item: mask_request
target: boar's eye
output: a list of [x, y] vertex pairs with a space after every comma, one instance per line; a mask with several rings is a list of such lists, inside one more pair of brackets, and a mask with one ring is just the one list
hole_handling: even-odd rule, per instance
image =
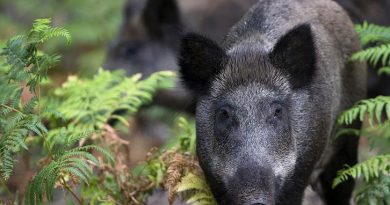
[[231, 107], [227, 106], [222, 106], [216, 110], [215, 117], [215, 127], [218, 132], [224, 132], [232, 129], [236, 123], [235, 123], [236, 121], [234, 117], [234, 111]]
[[282, 107], [277, 107], [276, 109], [275, 107], [274, 116], [276, 118], [281, 119], [283, 114], [283, 111]]
[[221, 123], [224, 122], [228, 122], [231, 117], [230, 111], [229, 111], [230, 109], [226, 107], [225, 107], [218, 109], [216, 115], [216, 121]]
[[284, 111], [285, 112], [284, 108], [282, 104], [278, 102], [275, 102], [271, 104], [271, 108], [272, 112], [270, 117], [272, 118], [272, 121], [278, 120], [282, 120], [284, 115]]

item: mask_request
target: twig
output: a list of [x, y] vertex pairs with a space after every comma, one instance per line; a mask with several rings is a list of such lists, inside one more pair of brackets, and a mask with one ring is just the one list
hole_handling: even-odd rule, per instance
[[67, 184], [66, 181], [63, 176], [61, 178], [63, 182], [62, 184], [66, 190], [72, 194], [72, 195], [77, 201], [80, 205], [83, 205], [82, 201]]
[[23, 115], [24, 116], [26, 115], [20, 111], [16, 109], [11, 107], [4, 104], [0, 104], [2, 106], [8, 109], [10, 109]]

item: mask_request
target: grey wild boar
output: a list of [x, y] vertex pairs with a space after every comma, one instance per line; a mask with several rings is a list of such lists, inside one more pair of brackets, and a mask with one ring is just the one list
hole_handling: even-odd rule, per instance
[[357, 161], [357, 152], [358, 138], [350, 136], [334, 139], [334, 134], [339, 128], [335, 123], [337, 116], [345, 109], [366, 96], [366, 66], [359, 63], [349, 62], [350, 55], [359, 50], [360, 46], [351, 21], [343, 9], [334, 2], [329, 0], [260, 0], [249, 11], [231, 30], [221, 45], [201, 35], [190, 33], [183, 37], [179, 55], [181, 80], [196, 101], [197, 154], [207, 180], [219, 204], [246, 205], [301, 205], [304, 192], [308, 187], [319, 195], [326, 205], [349, 205], [354, 181], [348, 181], [335, 189], [331, 188], [332, 181], [336, 174], [345, 164], [354, 165]]
[[[108, 50], [105, 64], [105, 68], [112, 69], [122, 68], [127, 70], [129, 74], [141, 73], [145, 76], [157, 71], [169, 69], [174, 70], [178, 70], [177, 59], [181, 33], [187, 30], [193, 30], [206, 35], [216, 42], [221, 42], [231, 26], [239, 20], [251, 6], [257, 2], [257, 0], [141, 0], [128, 0], [124, 8], [123, 17], [123, 22], [119, 30], [118, 36], [112, 42]], [[349, 14], [354, 22], [361, 23], [365, 20], [382, 25], [389, 25], [390, 19], [387, 11], [390, 7], [390, 2], [386, 0], [366, 1], [368, 0], [336, 0]], [[174, 91], [161, 91], [157, 96], [155, 100], [157, 104], [176, 110], [182, 110], [193, 112], [193, 108], [188, 95], [181, 88]], [[370, 75], [368, 95], [372, 97], [382, 94], [389, 94], [389, 78], [385, 76], [378, 77], [374, 71]]]

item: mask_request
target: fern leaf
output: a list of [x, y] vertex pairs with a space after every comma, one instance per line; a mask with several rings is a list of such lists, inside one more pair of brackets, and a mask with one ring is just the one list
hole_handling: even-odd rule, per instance
[[97, 151], [102, 154], [103, 154], [103, 156], [111, 161], [114, 161], [114, 158], [110, 152], [103, 148], [98, 146], [92, 145], [88, 145], [81, 147], [73, 149], [75, 150], [81, 150], [79, 151], [85, 150], [85, 151], [89, 150], [93, 150]]
[[82, 172], [78, 169], [73, 167], [66, 167], [61, 170], [64, 172], [66, 172], [79, 178], [86, 184], [88, 184], [88, 178], [89, 178], [86, 174]]
[[386, 174], [388, 174], [390, 170], [390, 155], [379, 155], [360, 163], [352, 167], [339, 171], [338, 176], [334, 179], [333, 183], [333, 187], [335, 187], [341, 183], [348, 180], [351, 177], [356, 179], [362, 176], [366, 180], [364, 181], [368, 181], [373, 178], [378, 178], [381, 173]]
[[355, 30], [356, 30], [360, 38], [361, 42], [364, 46], [368, 45], [371, 43], [390, 43], [390, 28], [388, 27], [379, 26], [365, 22], [363, 24], [357, 25], [355, 26]]
[[352, 55], [352, 60], [361, 61], [363, 62], [366, 61], [372, 65], [376, 67], [379, 63], [381, 61], [383, 65], [389, 65], [390, 63], [390, 44], [386, 44], [374, 47], [363, 50]]
[[181, 182], [177, 185], [176, 189], [178, 193], [183, 192], [189, 192], [191, 196], [187, 199], [187, 203], [198, 205], [202, 204], [209, 205], [217, 205], [217, 203], [213, 196], [211, 191], [209, 187], [203, 178], [197, 175], [190, 173], [189, 173], [184, 177], [182, 178]]
[[390, 97], [388, 96], [379, 96], [373, 99], [366, 99], [359, 102], [351, 108], [340, 115], [338, 119], [339, 124], [345, 124], [350, 125], [353, 121], [359, 119], [357, 120], [363, 121], [364, 119], [365, 114], [368, 113], [369, 115], [369, 120], [371, 124], [372, 124], [374, 120], [375, 120], [380, 123], [382, 122], [382, 112], [385, 111], [387, 117], [390, 117]]
[[95, 156], [94, 156], [88, 152], [82, 151], [70, 150], [72, 151], [67, 151], [61, 156], [60, 161], [66, 161], [66, 159], [75, 157], [84, 158], [91, 161], [96, 164], [98, 164], [99, 163]]
[[385, 75], [390, 75], [390, 66], [385, 66], [387, 67], [383, 67], [379, 69], [378, 70], [378, 74], [380, 75], [387, 74]]
[[25, 199], [25, 203], [30, 205], [34, 205], [39, 204], [46, 198], [49, 200], [52, 200], [52, 191], [55, 184], [59, 176], [59, 170], [58, 163], [54, 161], [51, 162], [51, 163], [46, 166], [36, 175], [28, 186], [27, 191], [28, 189]]

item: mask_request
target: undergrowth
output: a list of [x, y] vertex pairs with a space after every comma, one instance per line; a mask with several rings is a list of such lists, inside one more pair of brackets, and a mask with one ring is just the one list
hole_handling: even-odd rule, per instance
[[[48, 73], [61, 59], [59, 55], [45, 53], [39, 49], [52, 38], [63, 37], [67, 43], [71, 43], [71, 35], [65, 28], [50, 26], [50, 19], [40, 19], [35, 21], [32, 28], [27, 34], [14, 37], [4, 43], [0, 60], [0, 166], [1, 181], [0, 193], [7, 192], [6, 182], [12, 177], [15, 166], [24, 156], [34, 156], [33, 174], [25, 190], [19, 190], [20, 194], [11, 198], [11, 202], [28, 205], [46, 204], [53, 200], [57, 190], [62, 190], [72, 197], [74, 204], [145, 204], [153, 193], [163, 190], [167, 191], [169, 203], [173, 203], [175, 199], [184, 200], [189, 204], [206, 205], [213, 205], [217, 204], [204, 178], [195, 156], [195, 138], [194, 123], [184, 118], [178, 118], [174, 132], [177, 141], [172, 147], [165, 149], [152, 149], [141, 164], [135, 168], [129, 165], [131, 142], [121, 138], [121, 133], [108, 122], [115, 120], [122, 126], [130, 127], [133, 118], [143, 106], [151, 102], [154, 94], [158, 89], [171, 88], [174, 84], [175, 74], [168, 71], [158, 72], [145, 78], [138, 74], [127, 78], [123, 71], [112, 72], [101, 69], [91, 78], [82, 78], [76, 75], [71, 76], [59, 87], [53, 89], [53, 83], [49, 78]], [[361, 130], [342, 130], [339, 134], [350, 133], [365, 137], [371, 142], [372, 149], [376, 151], [376, 155], [354, 166], [342, 169], [332, 185], [336, 186], [350, 178], [363, 178], [364, 184], [356, 193], [355, 198], [358, 205], [372, 204], [383, 205], [390, 204], [390, 153], [388, 149], [390, 142], [390, 96], [379, 96], [373, 99], [366, 99], [359, 102], [340, 116], [338, 122], [347, 125], [357, 120], [368, 123], [367, 127]], [[390, 29], [365, 23], [356, 27], [365, 49], [353, 55], [352, 60], [365, 61], [378, 68], [378, 74], [390, 74]]]
[[175, 73], [167, 71], [158, 72], [144, 78], [139, 74], [127, 78], [123, 71], [112, 72], [101, 69], [91, 78], [82, 78], [76, 75], [69, 76], [61, 86], [53, 88], [54, 82], [48, 77], [49, 70], [55, 67], [61, 58], [59, 55], [47, 53], [39, 49], [48, 41], [56, 37], [64, 38], [68, 44], [71, 43], [71, 34], [63, 27], [52, 27], [50, 19], [37, 19], [27, 34], [14, 37], [2, 44], [0, 63], [0, 170], [1, 177], [0, 193], [10, 193], [6, 184], [13, 176], [15, 167], [26, 158], [34, 164], [27, 170], [33, 172], [25, 190], [18, 190], [19, 194], [8, 197], [12, 204], [23, 204], [30, 205], [51, 203], [59, 195], [54, 193], [63, 190], [66, 194], [65, 200], [71, 198], [74, 204], [146, 204], [149, 196], [161, 188], [168, 192], [170, 203], [177, 198], [183, 199], [192, 204], [216, 204], [204, 179], [200, 168], [195, 158], [195, 140], [194, 123], [179, 117], [174, 133], [176, 137], [176, 144], [167, 150], [155, 149], [151, 150], [143, 163], [134, 169], [129, 164], [130, 141], [121, 138], [119, 131], [108, 122], [116, 121], [120, 126], [130, 127], [132, 122], [131, 118], [138, 112], [141, 107], [151, 102], [156, 91], [174, 86]]
[[[390, 96], [379, 96], [372, 99], [366, 99], [359, 102], [340, 116], [338, 120], [339, 124], [344, 124], [349, 125], [355, 121], [368, 122], [366, 127], [361, 130], [345, 130], [341, 131], [341, 138], [343, 133], [350, 133], [367, 138], [370, 142], [371, 148], [376, 154], [370, 158], [352, 167], [347, 167], [339, 172], [338, 176], [334, 181], [333, 186], [336, 186], [351, 178], [357, 179], [363, 177], [364, 183], [362, 187], [356, 191], [355, 199], [358, 205], [386, 205], [390, 204], [390, 151], [388, 148], [390, 145]], [[372, 66], [378, 69], [378, 74], [390, 75], [390, 28], [366, 23], [356, 26], [356, 30], [365, 49], [353, 55], [351, 60], [367, 62]]]

